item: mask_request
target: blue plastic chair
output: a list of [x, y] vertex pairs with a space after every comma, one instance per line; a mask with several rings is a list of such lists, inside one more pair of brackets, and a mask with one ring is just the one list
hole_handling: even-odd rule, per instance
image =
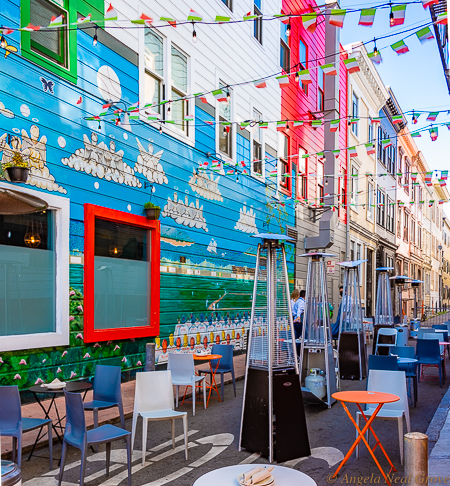
[[[417, 369], [418, 363], [398, 363], [398, 371], [404, 371], [408, 380], [408, 394], [409, 392], [409, 382], [412, 377], [413, 383], [413, 392], [412, 403], [414, 407], [417, 401], [417, 387]], [[390, 349], [390, 354], [397, 357], [405, 358], [416, 359], [416, 352], [414, 346], [392, 346]]]
[[127, 449], [128, 477], [128, 486], [131, 486], [131, 433], [118, 427], [109, 424], [98, 427], [88, 431], [86, 429], [85, 418], [82, 398], [79, 393], [72, 393], [64, 391], [66, 406], [66, 424], [62, 448], [58, 486], [61, 486], [64, 470], [68, 445], [78, 448], [81, 452], [80, 486], [84, 486], [84, 482], [86, 463], [86, 458], [88, 446], [95, 445], [106, 444], [106, 475], [109, 476], [111, 442], [118, 440], [125, 440]]
[[439, 342], [437, 339], [417, 339], [416, 357], [418, 360], [418, 364], [421, 370], [419, 380], [423, 375], [423, 366], [437, 366], [439, 371], [439, 386], [442, 387], [442, 373], [444, 364], [443, 362], [445, 358], [441, 358]]
[[93, 410], [93, 415], [94, 427], [98, 427], [98, 411], [114, 407], [118, 407], [121, 421], [122, 428], [125, 428], [125, 424], [122, 400], [121, 391], [121, 368], [117, 366], [97, 365], [95, 371], [93, 390], [93, 400], [89, 402], [84, 402], [84, 410]]
[[397, 371], [399, 370], [396, 356], [387, 356], [373, 355], [369, 355], [368, 370], [378, 370]]
[[[46, 425], [48, 428], [49, 447], [50, 463], [50, 471], [53, 465], [52, 448], [53, 443], [52, 436], [52, 419], [27, 418], [21, 416], [21, 404], [18, 386], [0, 386], [0, 436], [13, 437], [12, 460], [18, 464], [19, 468], [21, 467], [22, 453], [22, 433], [37, 429], [41, 429]], [[16, 448], [17, 450], [17, 461], [16, 458]]]
[[[236, 389], [234, 368], [233, 359], [233, 351], [234, 347], [233, 345], [219, 344], [213, 344], [211, 352], [213, 354], [217, 354], [222, 356], [219, 362], [219, 365], [217, 369], [216, 374], [220, 374], [221, 378], [221, 393], [222, 401], [224, 401], [224, 373], [231, 373], [234, 391], [234, 395], [236, 398]], [[198, 370], [198, 374], [211, 374], [210, 368], [205, 370]], [[211, 368], [215, 371], [217, 364], [217, 360], [211, 360]]]

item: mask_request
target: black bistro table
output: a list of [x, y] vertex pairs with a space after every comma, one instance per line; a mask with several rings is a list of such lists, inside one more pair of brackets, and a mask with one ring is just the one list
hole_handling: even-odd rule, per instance
[[[50, 389], [44, 386], [38, 385], [29, 388], [37, 402], [44, 412], [46, 419], [51, 419], [49, 415], [52, 408], [54, 408], [57, 417], [57, 421], [52, 424], [56, 435], [62, 445], [63, 440], [62, 437], [64, 433], [64, 428], [61, 422], [65, 419], [66, 415], [60, 416], [56, 400], [57, 396], [64, 393], [64, 390], [75, 393], [84, 393], [83, 397], [83, 401], [89, 389], [92, 388], [92, 384], [88, 382], [74, 381], [66, 382], [66, 386], [59, 389]], [[39, 395], [46, 395], [51, 397], [50, 403], [47, 409], [44, 406], [39, 397]], [[46, 433], [45, 432], [41, 435], [42, 428], [36, 439], [29, 457], [30, 459], [37, 443]], [[61, 429], [59, 435], [57, 428]]]

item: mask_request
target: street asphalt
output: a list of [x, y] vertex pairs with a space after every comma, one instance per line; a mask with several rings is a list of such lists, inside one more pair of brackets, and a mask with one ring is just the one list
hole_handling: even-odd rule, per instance
[[[231, 385], [225, 386], [225, 402], [211, 399], [206, 411], [198, 403], [195, 417], [192, 416], [192, 404], [185, 404], [178, 409], [188, 412], [189, 444], [189, 459], [185, 461], [184, 454], [181, 420], [177, 425], [176, 434], [178, 438], [175, 451], [171, 444], [170, 422], [149, 422], [146, 461], [145, 466], [141, 465], [142, 425], [138, 424], [132, 468], [132, 486], [192, 486], [195, 480], [207, 472], [221, 467], [243, 463], [266, 463], [266, 459], [246, 451], [238, 451], [239, 433], [243, 388], [243, 381], [238, 381], [236, 399]], [[336, 469], [355, 439], [356, 431], [339, 402], [330, 408], [314, 405], [306, 405], [307, 423], [312, 456], [283, 464], [295, 468], [312, 477], [319, 486], [331, 483], [329, 477]], [[115, 442], [113, 446], [110, 477], [105, 476], [105, 447], [100, 447], [98, 454], [89, 450], [85, 484], [91, 486], [115, 486], [127, 484], [126, 453], [124, 442]], [[439, 388], [436, 370], [428, 369], [426, 373], [435, 379], [423, 380], [419, 385], [417, 407], [410, 409], [412, 431], [425, 433], [448, 387]], [[48, 449], [39, 449], [29, 462], [24, 455], [22, 470], [24, 486], [56, 486], [59, 469], [58, 465], [61, 449], [60, 444], [54, 445], [54, 470], [49, 472]], [[335, 484], [363, 484], [366, 477], [366, 483], [385, 483], [375, 464], [363, 444], [359, 460], [352, 456], [337, 477]], [[397, 470], [396, 477], [403, 478], [403, 468], [400, 463], [397, 421], [376, 420], [374, 428]], [[79, 483], [80, 455], [78, 450], [69, 448], [63, 480], [63, 486], [71, 486]], [[341, 390], [364, 390], [366, 385], [365, 381], [341, 381]], [[384, 468], [388, 470], [387, 463], [378, 447], [375, 454]], [[349, 404], [349, 409], [355, 416], [356, 406]], [[131, 420], [126, 420], [126, 429], [131, 431]], [[299, 442], [306, 439], [298, 437]]]

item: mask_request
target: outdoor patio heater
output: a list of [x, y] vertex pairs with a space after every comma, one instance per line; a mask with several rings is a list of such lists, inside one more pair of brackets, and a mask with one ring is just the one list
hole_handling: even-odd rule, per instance
[[260, 234], [254, 236], [263, 239], [262, 243], [258, 244], [246, 365], [239, 447], [262, 455], [272, 461], [282, 462], [311, 455], [300, 383], [293, 324], [290, 306], [290, 294], [284, 242], [293, 240], [285, 235]]
[[408, 276], [402, 275], [396, 275], [398, 276], [390, 277], [390, 280], [394, 280], [394, 282], [398, 290], [399, 312], [399, 320], [400, 318], [399, 324], [401, 324], [403, 320], [402, 297], [402, 295], [403, 285], [411, 280]]
[[333, 355], [332, 338], [327, 287], [325, 258], [336, 256], [328, 253], [308, 253], [300, 256], [309, 259], [308, 265], [304, 315], [300, 356], [300, 374], [304, 401], [309, 403], [326, 405], [330, 408], [335, 401], [331, 395], [337, 391], [334, 359]]
[[375, 270], [379, 272], [378, 276], [376, 305], [375, 314], [374, 328], [373, 347], [372, 354], [375, 354], [376, 343], [378, 332], [379, 328], [394, 327], [394, 321], [392, 305], [391, 291], [389, 277], [389, 271], [393, 270], [393, 267], [380, 267]]
[[368, 260], [358, 260], [354, 261], [348, 261], [337, 263], [344, 268], [343, 293], [341, 305], [340, 322], [340, 331], [338, 344], [340, 377], [343, 379], [357, 379], [362, 380], [367, 376], [365, 343], [363, 325], [363, 312], [361, 304], [360, 285], [360, 265]]
[[411, 280], [411, 282], [410, 282], [414, 292], [414, 318], [417, 319], [417, 291], [420, 287], [421, 284], [425, 282], [424, 281], [416, 279], [417, 280]]

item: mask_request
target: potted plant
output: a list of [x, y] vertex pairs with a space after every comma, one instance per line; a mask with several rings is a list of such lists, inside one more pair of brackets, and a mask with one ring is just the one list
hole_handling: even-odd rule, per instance
[[28, 162], [26, 162], [21, 154], [15, 151], [10, 162], [3, 163], [2, 166], [7, 171], [9, 178], [12, 183], [26, 183], [28, 178], [29, 172], [29, 167]]
[[155, 220], [159, 219], [161, 208], [151, 202], [147, 202], [144, 204], [144, 208], [146, 215], [146, 217], [151, 220]]

